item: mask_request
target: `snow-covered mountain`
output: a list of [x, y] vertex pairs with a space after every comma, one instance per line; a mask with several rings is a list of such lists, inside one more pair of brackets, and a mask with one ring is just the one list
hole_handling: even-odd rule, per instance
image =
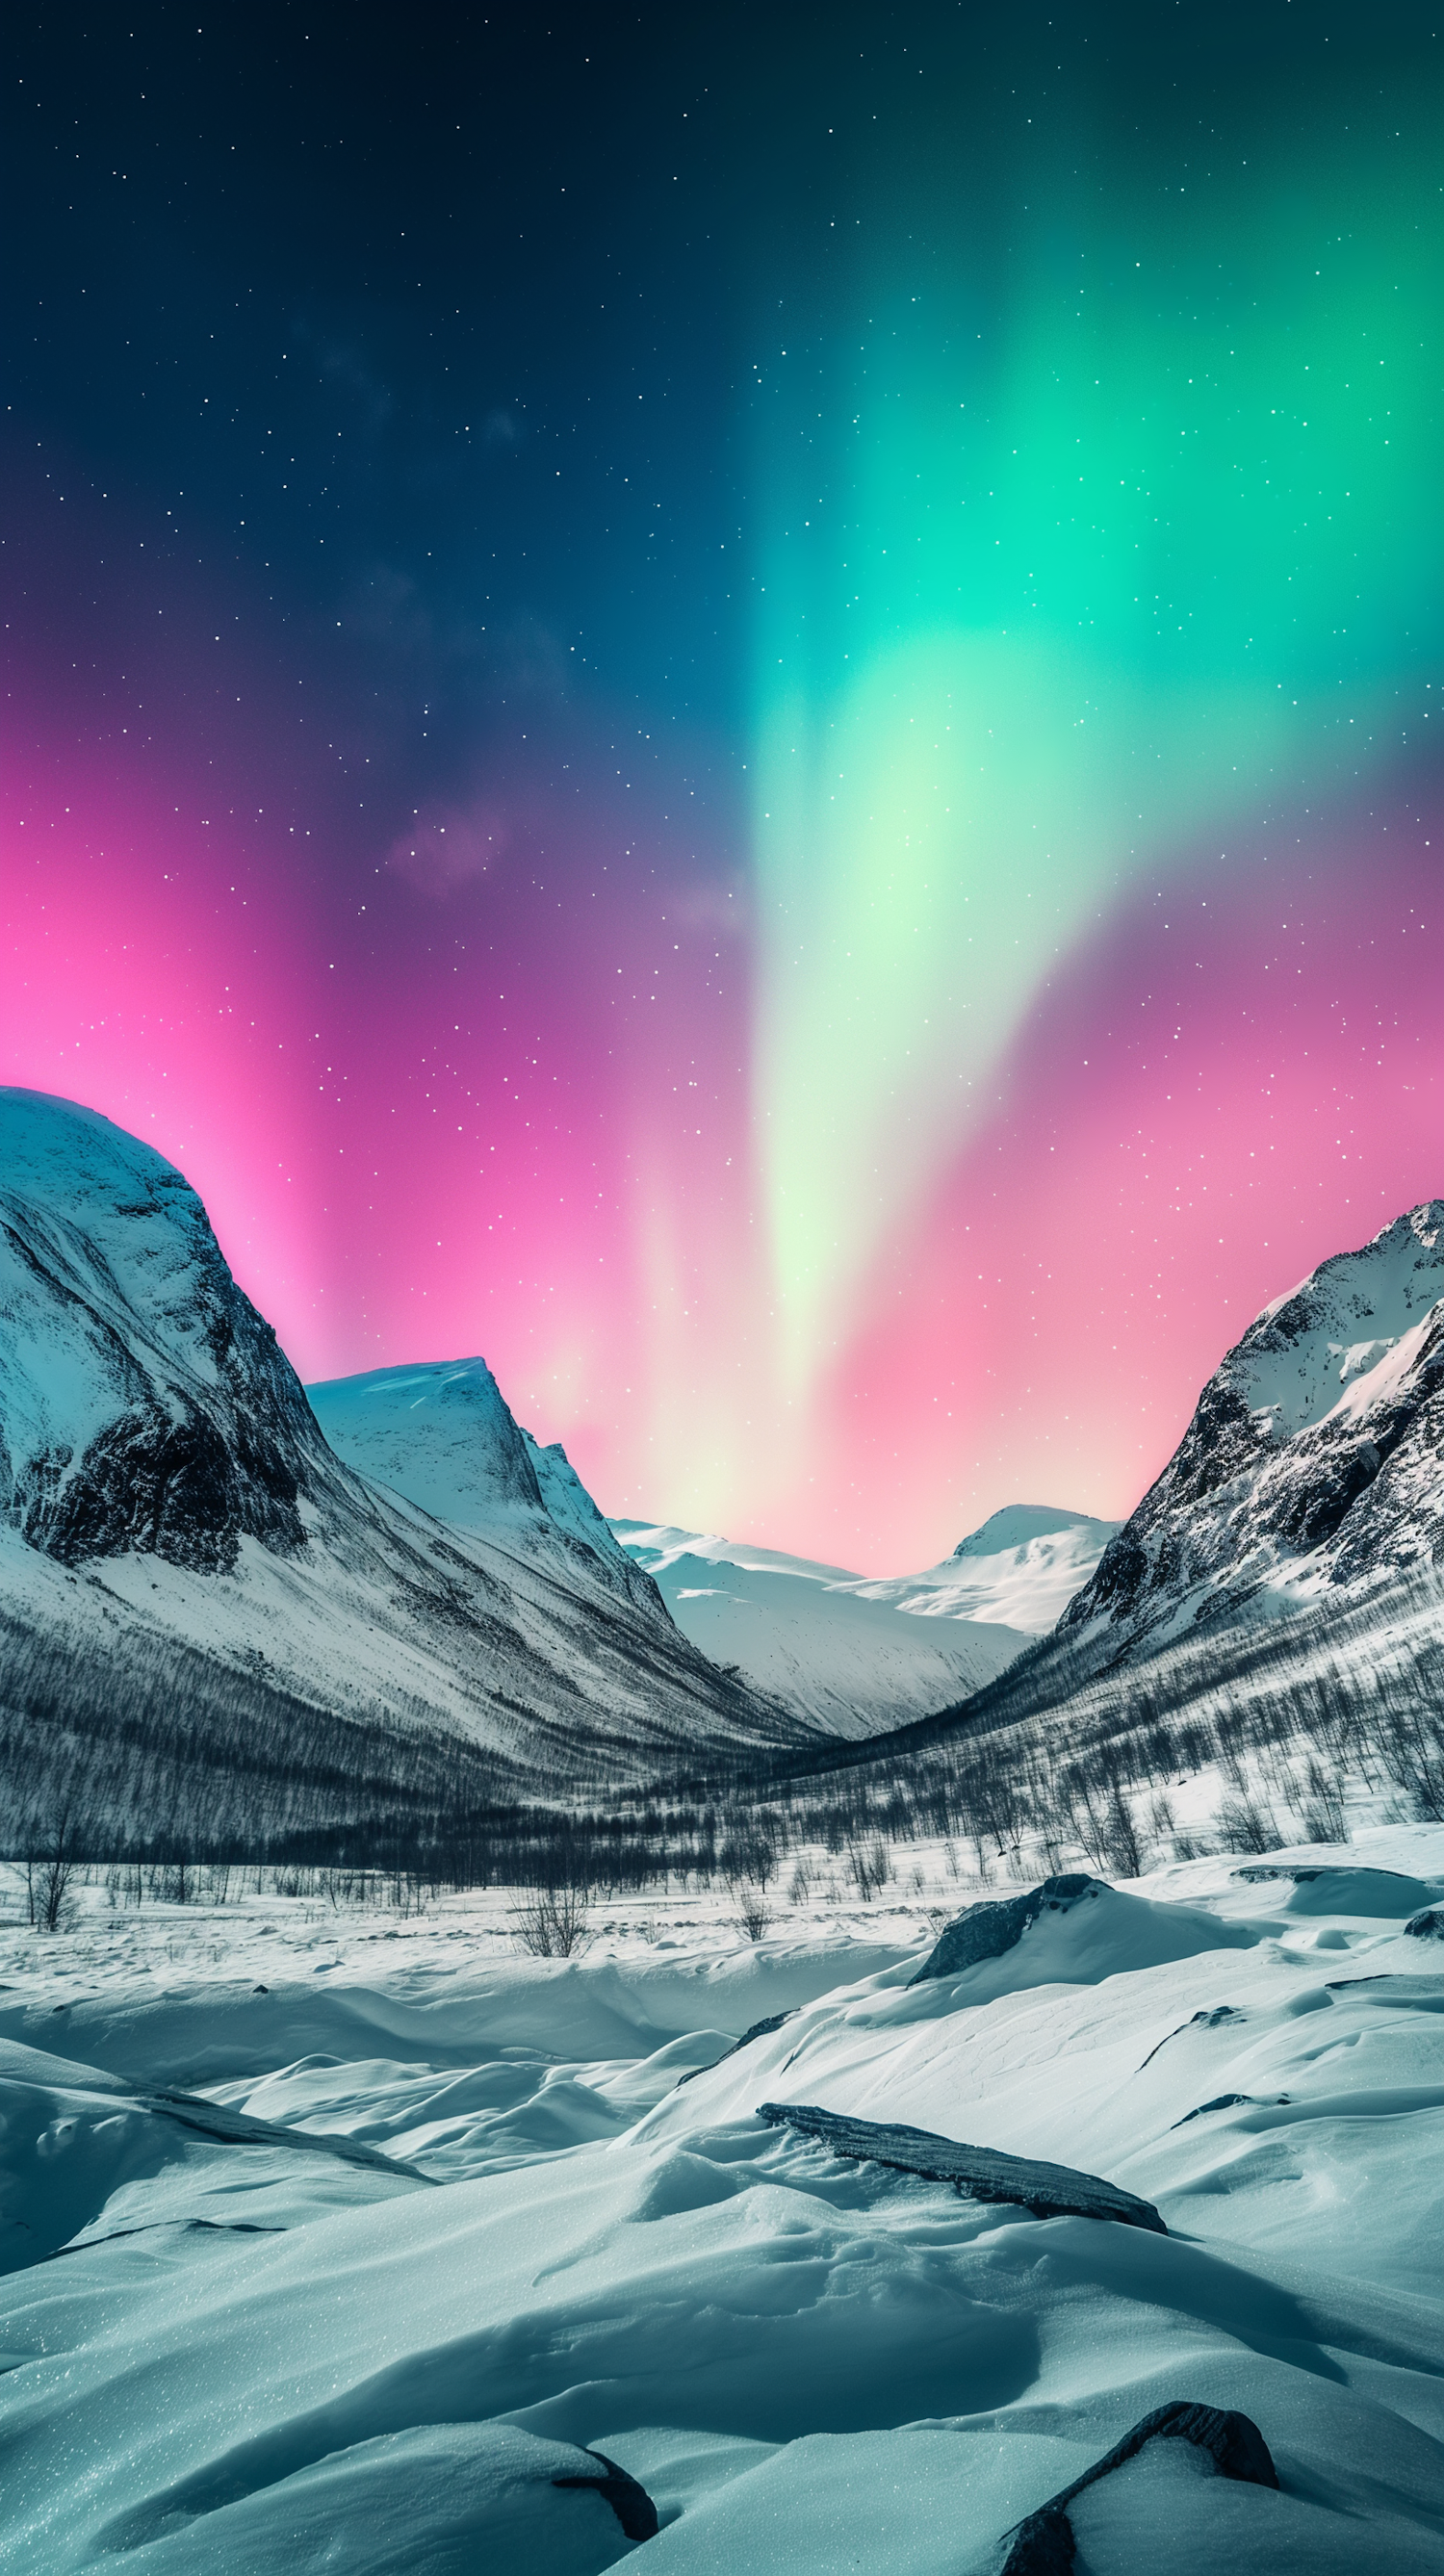
[[1088, 1580], [1120, 1524], [1047, 1506], [1011, 1505], [998, 1510], [958, 1545], [950, 1558], [924, 1576], [912, 1579], [913, 1595], [902, 1606], [968, 1619], [1001, 1621], [1032, 1636], [1050, 1631], [1075, 1593]]
[[1444, 1562], [1444, 1201], [1434, 1200], [1399, 1218], [1360, 1250], [1333, 1257], [1259, 1314], [1204, 1388], [1187, 1431], [1164, 1472], [1105, 1550], [1095, 1574], [1063, 1615], [1064, 1632], [1083, 1631], [1100, 1622], [1162, 1637], [1198, 1619], [1299, 1609], [1324, 1593], [1363, 1587]]
[[1090, 1572], [1112, 1527], [1051, 1513], [1048, 1524], [1059, 1538], [1035, 1537], [970, 1560], [965, 1570], [954, 1557], [919, 1575], [879, 1579], [718, 1536], [623, 1519], [610, 1524], [622, 1545], [653, 1575], [678, 1626], [713, 1659], [736, 1666], [749, 1681], [826, 1730], [851, 1737], [874, 1734], [966, 1697], [1012, 1662], [1032, 1634], [1052, 1624], [1064, 1600]]
[[378, 1370], [307, 1387], [310, 1403], [332, 1449], [344, 1462], [453, 1527], [503, 1541], [543, 1563], [619, 1594], [654, 1617], [662, 1605], [656, 1586], [622, 1547], [558, 1444], [544, 1447], [515, 1422], [484, 1359], [468, 1359]]
[[[272, 1331], [234, 1283], [196, 1193], [157, 1152], [94, 1113], [43, 1094], [0, 1089], [0, 1615], [7, 1673], [44, 1671], [40, 1704], [65, 1716], [101, 1669], [154, 1667], [161, 1650], [185, 1649], [196, 1672], [264, 1676], [268, 1688], [357, 1724], [447, 1733], [489, 1752], [498, 1794], [542, 1775], [633, 1775], [678, 1748], [771, 1746], [795, 1736], [796, 1722], [708, 1664], [601, 1537], [577, 1537], [585, 1515], [564, 1463], [528, 1448], [484, 1371], [461, 1397], [431, 1401], [438, 1421], [457, 1412], [482, 1425], [467, 1522], [445, 1526], [398, 1490], [387, 1490], [337, 1457]], [[497, 1508], [489, 1522], [481, 1506], [489, 1477]], [[448, 1474], [467, 1479], [452, 1442]]]

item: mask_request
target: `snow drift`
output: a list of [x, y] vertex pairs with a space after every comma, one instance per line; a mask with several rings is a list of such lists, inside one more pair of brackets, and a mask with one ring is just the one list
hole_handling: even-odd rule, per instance
[[[472, 2565], [587, 2576], [637, 2547], [606, 2491], [609, 2461], [654, 2505], [661, 2529], [641, 2543], [659, 2574], [995, 2576], [1019, 2525], [1065, 2512], [1081, 2564], [1142, 2576], [1179, 2564], [1202, 2576], [1354, 2576], [1361, 2566], [1441, 2576], [1441, 2320], [1419, 2267], [1441, 2224], [1440, 1974], [1397, 1920], [1291, 1917], [1292, 1878], [1238, 1886], [1226, 1861], [1184, 1864], [1128, 1890], [1108, 1973], [968, 2000], [945, 1980], [909, 1985], [929, 1946], [914, 1921], [863, 1950], [840, 1924], [798, 1921], [756, 1948], [713, 1920], [614, 1924], [581, 1964], [488, 1953], [484, 1917], [459, 1901], [380, 1951], [373, 1916], [340, 1923], [269, 1898], [202, 1917], [89, 1918], [77, 1954], [0, 1920], [0, 2077], [37, 2098], [0, 2140], [7, 2209], [43, 2222], [32, 2256], [0, 2279], [7, 2443], [6, 2576], [58, 2576], [106, 2561], [193, 2576], [453, 2576]], [[989, 2203], [769, 2125], [759, 2103], [823, 2105], [844, 2139], [862, 2122], [1083, 2170], [1156, 2207], [1169, 2232]], [[1370, 1833], [1362, 1851], [1320, 1857], [1434, 1884], [1444, 1836], [1419, 1827]], [[1246, 2417], [1279, 2483], [1236, 2481], [1195, 2449], [1210, 2423]], [[194, 2083], [207, 2056], [214, 2135], [141, 2108], [135, 2092]], [[728, 2034], [790, 2005], [787, 2021], [708, 2070]], [[1188, 1919], [1172, 1944], [1145, 1931], [1172, 1912]], [[326, 2143], [383, 2150], [349, 2162]]]

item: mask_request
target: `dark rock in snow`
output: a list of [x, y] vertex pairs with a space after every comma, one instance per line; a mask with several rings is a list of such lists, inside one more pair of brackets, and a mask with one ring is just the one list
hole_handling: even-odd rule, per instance
[[1193, 2014], [1188, 2022], [1165, 2034], [1144, 2059], [1137, 2070], [1140, 2074], [1152, 2061], [1164, 2046], [1187, 2030], [1196, 2027], [1212, 2028], [1245, 2018], [1238, 2008], [1226, 2004], [1209, 2009], [1201, 2009]]
[[1405, 1935], [1422, 1939], [1444, 1940], [1444, 1909], [1431, 1908], [1414, 1915], [1404, 1926]]
[[1043, 1910], [1064, 1911], [1094, 1888], [1108, 1885], [1083, 1872], [1052, 1877], [1015, 1898], [974, 1904], [945, 1929], [925, 1963], [910, 1981], [910, 1985], [956, 1974], [1011, 1949]]
[[758, 2104], [757, 2115], [773, 2126], [785, 2126], [851, 2160], [866, 2161], [932, 2181], [951, 2183], [960, 2196], [1025, 2207], [1038, 2217], [1079, 2215], [1168, 2233], [1154, 2206], [1102, 2179], [1073, 2169], [960, 2142], [904, 2124], [883, 2124], [831, 2113], [817, 2106]]
[[215, 2142], [230, 2145], [270, 2145], [304, 2153], [323, 2153], [348, 2164], [430, 2185], [434, 2179], [419, 2168], [340, 2132], [314, 2131], [274, 2123], [172, 2088], [147, 2089], [136, 2086], [123, 2089], [138, 2108]]
[[1160, 2439], [1183, 2439], [1212, 2459], [1217, 2475], [1277, 2491], [1279, 2481], [1269, 2449], [1258, 2427], [1244, 2414], [1179, 2399], [1152, 2411], [1092, 2467], [1003, 2537], [1010, 2543], [998, 2576], [1071, 2576], [1077, 2565], [1076, 2543], [1066, 2508], [1081, 2494], [1138, 2455], [1148, 2443]]
[[1236, 2106], [1260, 2107], [1267, 2106], [1277, 2107], [1287, 2105], [1290, 2099], [1288, 2095], [1260, 2098], [1237, 2092], [1221, 2094], [1196, 2108], [1171, 2125], [1177, 2129], [1202, 2116]]
[[[764, 2018], [748, 2028], [718, 2059], [711, 2061], [713, 2065], [721, 2064], [754, 2041], [773, 2032], [795, 2015], [795, 2006]], [[712, 2071], [710, 2067], [696, 2067], [689, 2070], [678, 2079], [677, 2089], [704, 2073]]]
[[584, 2456], [597, 2462], [605, 2474], [601, 2477], [561, 2475], [551, 2478], [552, 2487], [564, 2489], [593, 2488], [611, 2506], [626, 2537], [636, 2543], [656, 2536], [659, 2526], [657, 2512], [652, 2500], [640, 2483], [607, 2456], [588, 2447]]

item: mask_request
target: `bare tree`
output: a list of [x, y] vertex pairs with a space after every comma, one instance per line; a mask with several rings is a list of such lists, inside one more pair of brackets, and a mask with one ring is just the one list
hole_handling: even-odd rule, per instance
[[591, 1905], [590, 1892], [576, 1885], [535, 1890], [511, 1911], [514, 1936], [519, 1946], [533, 1956], [569, 1958], [581, 1949], [587, 1940]]
[[756, 1943], [768, 1929], [771, 1917], [764, 1890], [761, 1886], [746, 1882], [729, 1882], [729, 1891], [735, 1907], [737, 1924], [749, 1940]]
[[38, 1819], [31, 1838], [32, 1850], [25, 1863], [29, 1919], [34, 1928], [52, 1934], [58, 1930], [68, 1910], [72, 1883], [79, 1861], [79, 1829], [69, 1801], [59, 1801], [42, 1823]]

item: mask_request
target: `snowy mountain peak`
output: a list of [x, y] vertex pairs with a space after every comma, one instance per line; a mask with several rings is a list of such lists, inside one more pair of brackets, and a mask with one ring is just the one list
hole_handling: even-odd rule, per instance
[[1323, 1419], [1367, 1378], [1423, 1326], [1444, 1291], [1444, 1201], [1426, 1201], [1384, 1229], [1362, 1250], [1330, 1257], [1285, 1296], [1267, 1305], [1223, 1364], [1239, 1396], [1272, 1437], [1286, 1437]]
[[1293, 1604], [1321, 1586], [1368, 1581], [1444, 1555], [1444, 1202], [1433, 1199], [1400, 1217], [1359, 1250], [1328, 1258], [1291, 1292], [1262, 1309], [1205, 1387], [1183, 1439], [1166, 1469], [1105, 1553], [1092, 1581], [1065, 1614], [1069, 1628], [1102, 1618], [1148, 1628], [1226, 1611], [1247, 1599], [1260, 1608]]
[[[527, 1442], [482, 1361], [379, 1372], [317, 1391], [347, 1459], [332, 1448], [273, 1332], [235, 1284], [197, 1194], [161, 1155], [89, 1110], [44, 1095], [0, 1089], [0, 1664], [16, 1705], [48, 1712], [33, 1760], [73, 1784], [86, 1762], [105, 1771], [107, 1804], [133, 1796], [144, 1742], [148, 1807], [212, 1769], [251, 1819], [294, 1820], [300, 1800], [343, 1815], [358, 1768], [437, 1779], [458, 1738], [486, 1752], [489, 1795], [543, 1772], [551, 1782], [604, 1765], [612, 1779], [681, 1744], [776, 1746], [802, 1731], [783, 1711], [716, 1670], [676, 1631], [650, 1578], [617, 1548], [561, 1455]], [[311, 1753], [296, 1756], [296, 1725], [311, 1729]]]
[[502, 1515], [541, 1513], [542, 1496], [528, 1446], [483, 1358], [383, 1368], [312, 1385], [307, 1394], [331, 1445], [348, 1463], [444, 1520], [462, 1527], [489, 1527]]
[[228, 1569], [246, 1536], [283, 1555], [306, 1544], [300, 1502], [333, 1467], [300, 1386], [272, 1332], [234, 1282], [197, 1194], [161, 1155], [96, 1113], [45, 1094], [0, 1088], [0, 1516], [34, 1547], [69, 1564], [137, 1548], [204, 1572]]
[[1113, 1523], [1097, 1521], [1086, 1515], [1049, 1506], [1014, 1504], [995, 1510], [982, 1525], [958, 1543], [952, 1554], [956, 1559], [991, 1557], [1026, 1545], [1033, 1540], [1078, 1530], [1099, 1531], [1105, 1539], [1117, 1525]]
[[505, 1539], [528, 1553], [564, 1563], [658, 1615], [663, 1606], [651, 1581], [620, 1546], [558, 1444], [544, 1448], [517, 1424], [483, 1358], [472, 1358], [385, 1368], [310, 1386], [308, 1395], [329, 1443], [346, 1464], [453, 1527]]

